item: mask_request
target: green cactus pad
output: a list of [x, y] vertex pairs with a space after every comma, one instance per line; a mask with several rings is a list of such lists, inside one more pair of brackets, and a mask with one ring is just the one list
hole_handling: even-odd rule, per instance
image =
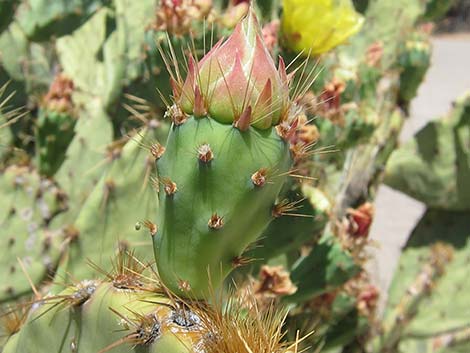
[[[391, 322], [398, 305], [409, 292], [410, 287], [418, 288], [415, 283], [419, 278], [419, 274], [423, 272], [423, 267], [428, 261], [433, 244], [440, 242], [453, 247], [452, 261], [444, 266], [442, 273], [430, 283], [427, 290], [423, 293], [415, 293], [422, 297], [416, 306], [399, 314], [407, 320], [402, 320], [401, 325], [402, 339], [399, 345], [401, 352], [412, 352], [416, 351], [425, 352], [444, 352], [448, 353], [465, 352], [470, 351], [470, 339], [467, 335], [467, 340], [448, 349], [445, 344], [451, 343], [450, 336], [469, 327], [470, 323], [470, 309], [468, 305], [466, 294], [470, 289], [468, 278], [469, 273], [470, 251], [469, 237], [470, 237], [468, 212], [462, 212], [435, 210], [428, 210], [415, 228], [405, 247], [389, 291], [389, 298], [385, 316], [386, 323]], [[445, 343], [441, 351], [440, 346]]]
[[[57, 298], [45, 297], [43, 301], [35, 304], [26, 323], [19, 333], [10, 338], [3, 351], [5, 353], [66, 352], [82, 353], [101, 352], [125, 353], [132, 352], [167, 353], [188, 353], [192, 351], [190, 347], [198, 341], [199, 336], [194, 327], [186, 327], [175, 320], [175, 311], [171, 309], [171, 300], [149, 291], [117, 288], [110, 283], [102, 283], [91, 281], [83, 281], [71, 288], [65, 289]], [[123, 339], [127, 335], [135, 338]], [[183, 316], [182, 324], [187, 322]], [[192, 326], [198, 326], [197, 322]]]
[[470, 98], [468, 94], [457, 102], [455, 107], [448, 118], [431, 122], [418, 132], [412, 140], [393, 153], [387, 165], [385, 179], [386, 184], [409, 195], [423, 202], [430, 207], [452, 210], [470, 210], [470, 166], [469, 162], [470, 154]]
[[126, 0], [115, 1], [116, 12], [112, 11], [108, 8], [101, 8], [82, 26], [70, 35], [60, 38], [57, 42], [57, 49], [60, 61], [65, 73], [72, 78], [78, 88], [89, 94], [100, 98], [104, 107], [108, 110], [113, 106], [121, 95], [123, 86], [133, 80], [138, 75], [138, 66], [141, 62], [141, 48], [145, 40], [144, 33], [145, 25], [151, 21], [153, 13], [153, 2], [148, 0], [138, 2]]
[[286, 216], [277, 218], [270, 223], [253, 249], [247, 252], [246, 256], [265, 262], [270, 259], [297, 249], [306, 242], [314, 240], [323, 230], [329, 218], [328, 216], [331, 206], [325, 195], [320, 190], [306, 184], [297, 189], [289, 190], [286, 197], [291, 201], [296, 203], [300, 208], [295, 212], [298, 216]]
[[[252, 128], [242, 132], [231, 125], [226, 125], [209, 118], [198, 119], [190, 117], [184, 124], [172, 127], [163, 157], [156, 163], [161, 184], [159, 195], [160, 205], [157, 221], [158, 231], [154, 243], [157, 264], [162, 281], [172, 290], [181, 295], [202, 298], [208, 295], [208, 291], [211, 286], [217, 287], [232, 268], [237, 266], [241, 256], [247, 246], [257, 238], [272, 219], [273, 205], [285, 179], [291, 163], [288, 145], [282, 141], [273, 127], [262, 131]], [[263, 186], [255, 186], [251, 180], [252, 174], [265, 167], [269, 173]], [[214, 158], [204, 163], [201, 153], [204, 145], [208, 146]], [[165, 193], [166, 183], [176, 183], [177, 191], [173, 194]], [[222, 223], [209, 225], [212, 216], [216, 222], [218, 217]]]
[[86, 264], [87, 259], [102, 268], [109, 268], [111, 259], [120, 248], [131, 249], [144, 260], [151, 260], [152, 244], [148, 229], [142, 227], [138, 232], [135, 228], [136, 223], [151, 220], [157, 206], [157, 198], [150, 179], [154, 167], [151, 155], [142, 145], [151, 141], [152, 134], [148, 131], [144, 131], [125, 144], [119, 156], [109, 163], [103, 175], [83, 204], [72, 228], [76, 236], [71, 242], [66, 254], [66, 260], [61, 265], [59, 271], [79, 280], [87, 278], [96, 274], [96, 270]]
[[16, 7], [18, 5], [19, 1], [20, 0], [4, 0], [3, 2], [2, 0], [2, 4], [0, 7], [0, 33], [6, 28], [7, 28], [13, 18]]
[[412, 35], [403, 45], [400, 55], [398, 59], [398, 63], [402, 70], [400, 74], [400, 78], [399, 99], [404, 102], [409, 103], [417, 94], [418, 89], [424, 78], [431, 62], [431, 46], [429, 36], [419, 32]]
[[92, 0], [57, 0], [53, 1], [43, 0], [29, 0], [19, 11], [18, 20], [28, 38], [34, 41], [43, 41], [48, 40], [51, 36], [59, 37], [72, 32], [88, 19], [91, 14], [108, 1]]
[[360, 267], [354, 263], [352, 256], [343, 248], [337, 239], [330, 235], [324, 235], [317, 245], [313, 248], [309, 255], [301, 258], [293, 266], [291, 273], [291, 280], [297, 287], [297, 291], [285, 299], [290, 302], [301, 302], [322, 294], [340, 286], [360, 272]]
[[2, 279], [0, 286], [0, 302], [14, 298], [31, 291], [31, 286], [27, 281], [28, 276], [33, 285], [38, 285], [43, 279], [47, 279], [47, 274], [55, 269], [60, 255], [59, 245], [62, 241], [60, 236], [47, 230], [46, 225], [56, 214], [63, 211], [67, 206], [61, 196], [60, 190], [49, 180], [40, 178], [36, 172], [25, 167], [11, 166], [0, 177], [0, 193], [2, 197], [0, 204], [0, 247], [3, 251], [0, 261], [0, 275]]
[[42, 175], [52, 176], [57, 171], [65, 159], [65, 152], [73, 137], [76, 120], [70, 113], [64, 112], [48, 111], [42, 108], [38, 115], [36, 140], [38, 153], [38, 167]]
[[[70, 210], [53, 220], [52, 227], [59, 226], [73, 222], [80, 211], [81, 207], [96, 184], [109, 163], [106, 163], [107, 149], [112, 141], [112, 125], [109, 117], [103, 109], [99, 102], [100, 101], [92, 100], [78, 113], [78, 120], [75, 126], [75, 135], [67, 150], [65, 160], [55, 175], [55, 179], [65, 191], [69, 200]], [[81, 98], [84, 99], [90, 98], [87, 96]]]

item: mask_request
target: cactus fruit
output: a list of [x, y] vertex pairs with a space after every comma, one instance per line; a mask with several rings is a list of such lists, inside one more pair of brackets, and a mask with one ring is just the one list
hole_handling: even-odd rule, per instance
[[360, 30], [364, 21], [363, 17], [355, 11], [354, 7], [351, 0], [342, 0], [338, 1], [328, 0], [283, 0], [283, 6], [282, 29], [286, 40], [286, 44], [292, 49], [298, 52], [304, 51], [305, 54], [317, 55], [328, 51], [342, 43]]
[[53, 176], [65, 159], [65, 153], [74, 135], [74, 130], [76, 119], [72, 100], [73, 86], [73, 82], [63, 75], [59, 74], [51, 85], [49, 92], [44, 98], [38, 116], [36, 136], [36, 149], [38, 153], [38, 168], [40, 173], [47, 176]]
[[178, 76], [174, 78], [176, 103], [167, 113], [174, 121], [163, 156], [156, 162], [161, 186], [159, 192], [160, 206], [157, 220], [158, 232], [154, 238], [155, 254], [160, 276], [164, 284], [180, 295], [203, 299], [212, 283], [216, 289], [231, 269], [243, 264], [242, 254], [248, 245], [256, 239], [275, 216], [279, 216], [289, 209], [289, 205], [275, 205], [277, 197], [288, 174], [292, 161], [289, 151], [288, 140], [295, 130], [295, 116], [291, 116], [287, 76], [282, 61], [278, 72], [262, 41], [260, 30], [254, 14], [250, 13], [237, 27], [227, 41], [218, 43], [198, 63], [190, 56], [188, 74], [185, 83]]

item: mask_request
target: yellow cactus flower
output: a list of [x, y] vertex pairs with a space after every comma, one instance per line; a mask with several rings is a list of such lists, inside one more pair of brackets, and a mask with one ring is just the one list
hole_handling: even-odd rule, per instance
[[307, 53], [309, 52], [313, 55], [324, 53], [341, 44], [351, 36], [358, 32], [362, 26], [364, 18], [359, 14], [355, 10], [351, 0], [283, 0], [283, 10], [282, 29], [288, 46], [292, 49], [299, 52], [303, 50]]

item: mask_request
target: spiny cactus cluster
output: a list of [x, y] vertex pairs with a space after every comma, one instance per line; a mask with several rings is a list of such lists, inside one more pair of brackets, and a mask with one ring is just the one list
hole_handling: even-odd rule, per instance
[[[425, 305], [443, 311], [445, 290], [463, 291], [448, 273], [460, 273], [466, 260], [462, 210], [466, 210], [465, 169], [467, 98], [458, 103], [451, 122], [432, 123], [438, 150], [430, 160], [422, 156], [419, 141], [396, 150], [398, 134], [430, 62], [429, 26], [422, 23], [435, 2], [411, 1], [287, 0], [281, 1], [160, 0], [54, 1], [8, 1], [0, 9], [0, 79], [10, 82], [1, 89], [0, 120], [0, 232], [2, 280], [0, 292], [2, 330], [0, 348], [5, 353], [44, 352], [104, 352], [293, 353], [306, 351], [390, 353], [418, 349], [430, 352], [468, 346], [466, 309], [458, 302], [460, 314], [432, 328], [425, 327], [430, 313], [418, 310]], [[383, 321], [377, 310], [379, 294], [364, 268], [370, 244], [368, 235], [374, 216], [373, 198], [385, 174], [386, 182], [444, 210], [427, 212], [431, 223], [449, 217], [455, 224], [455, 238], [420, 239], [420, 225], [405, 248]], [[421, 339], [417, 333], [422, 328], [431, 338]], [[444, 153], [452, 144], [455, 154]]]

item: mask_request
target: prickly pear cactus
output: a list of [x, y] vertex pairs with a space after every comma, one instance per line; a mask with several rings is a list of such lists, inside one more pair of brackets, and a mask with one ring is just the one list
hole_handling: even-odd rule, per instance
[[230, 353], [251, 351], [288, 353], [291, 346], [281, 341], [282, 335], [278, 328], [279, 323], [283, 321], [282, 316], [272, 311], [263, 314], [250, 304], [255, 305], [254, 301], [240, 296], [232, 298], [225, 309], [218, 305], [216, 296], [212, 306], [199, 302], [185, 302], [170, 294], [167, 289], [161, 286], [158, 279], [148, 266], [135, 258], [132, 254], [120, 252], [115, 259], [112, 271], [103, 270], [106, 276], [106, 280], [84, 280], [69, 286], [57, 295], [47, 294], [21, 306], [20, 309], [27, 307], [28, 317], [21, 320], [22, 329], [10, 336], [2, 352], [9, 353], [26, 352], [69, 351], [78, 353], [93, 352], [149, 352], [160, 353], [223, 352]]
[[469, 314], [464, 294], [467, 289], [469, 251], [468, 212], [428, 210], [415, 228], [400, 259], [399, 266], [391, 286], [383, 329], [384, 333], [378, 345], [380, 352], [406, 352], [411, 351], [434, 352], [466, 352], [470, 346], [470, 338], [468, 334]]
[[2, 231], [1, 246], [4, 252], [0, 259], [3, 282], [0, 287], [0, 301], [8, 300], [30, 292], [31, 286], [27, 279], [34, 284], [38, 284], [48, 279], [48, 275], [54, 271], [60, 254], [60, 245], [62, 241], [59, 235], [48, 231], [46, 224], [57, 214], [66, 210], [67, 204], [64, 194], [52, 181], [41, 178], [36, 171], [26, 167], [10, 166], [0, 176], [0, 187], [2, 195], [0, 223]]
[[[435, 314], [418, 310], [426, 302], [444, 312], [444, 295], [425, 297], [441, 284], [454, 294], [447, 267], [462, 277], [461, 243], [450, 241], [453, 248], [423, 245], [418, 254], [426, 260], [418, 266], [411, 241], [403, 257], [426, 281], [416, 282], [426, 295], [405, 296], [399, 311], [390, 310], [377, 342], [367, 342], [375, 333], [378, 292], [363, 269], [367, 259], [368, 235], [374, 215], [373, 199], [385, 164], [393, 149], [410, 103], [429, 63], [428, 37], [414, 34], [426, 8], [424, 1], [278, 0], [249, 5], [249, 1], [173, 0], [46, 1], [36, 0], [2, 8], [0, 43], [0, 81], [12, 80], [9, 89], [18, 91], [7, 104], [30, 109], [30, 113], [10, 126], [8, 114], [0, 116], [1, 149], [0, 181], [1, 195], [0, 237], [3, 247], [1, 301], [11, 301], [0, 316], [8, 342], [3, 352], [104, 352], [296, 353], [304, 349], [369, 353], [439, 349], [443, 351], [466, 340], [465, 308], [459, 305], [455, 317], [444, 315], [441, 327]], [[443, 139], [455, 148], [455, 168], [440, 160], [429, 173], [438, 186], [426, 184], [433, 192], [442, 193], [442, 175], [458, 180], [450, 182], [450, 209], [466, 209], [465, 184], [468, 118], [455, 118]], [[271, 57], [278, 54], [295, 62], [296, 55], [310, 58], [293, 70], [280, 57], [276, 66]], [[223, 293], [232, 279], [244, 295]], [[290, 310], [283, 325], [283, 311], [273, 311], [279, 302]], [[435, 340], [422, 339], [419, 331], [437, 335]], [[294, 344], [281, 343], [284, 328]], [[431, 333], [424, 322], [431, 319], [436, 322]], [[410, 322], [399, 321], [402, 308]], [[157, 269], [148, 264], [154, 252]], [[253, 14], [261, 14], [261, 27]], [[33, 290], [35, 299], [25, 298]], [[22, 295], [22, 302], [11, 302]]]
[[295, 116], [290, 115], [287, 75], [282, 61], [278, 71], [261, 39], [260, 28], [252, 12], [225, 42], [219, 42], [199, 61], [189, 58], [188, 76], [184, 82], [176, 75], [175, 80], [178, 84], [175, 90], [176, 102], [166, 113], [174, 120], [165, 151], [157, 163], [160, 185], [157, 225], [158, 229], [154, 239], [155, 253], [160, 276], [165, 285], [180, 295], [204, 299], [211, 284], [217, 288], [231, 269], [243, 264], [242, 255], [248, 245], [256, 239], [272, 219], [287, 211], [289, 205], [280, 203], [276, 204], [276, 200], [289, 171], [292, 161], [288, 140], [292, 133]]
[[[68, 277], [81, 280], [92, 277], [96, 274], [95, 268], [83, 265], [84, 258], [102, 268], [109, 268], [111, 260], [120, 249], [132, 249], [139, 258], [146, 261], [152, 259], [147, 248], [152, 246], [150, 234], [154, 232], [150, 220], [157, 205], [157, 201], [152, 182], [154, 157], [149, 150], [157, 150], [158, 142], [152, 146], [149, 142], [152, 137], [152, 132], [148, 130], [143, 130], [126, 143], [123, 147], [116, 147], [114, 159], [106, 166], [106, 170], [96, 185], [90, 193], [73, 223], [64, 225], [61, 229], [69, 245], [58, 270]], [[134, 205], [131, 209], [127, 205]], [[95, 234], [100, 234], [98, 239]]]
[[393, 153], [387, 165], [385, 181], [388, 185], [409, 195], [423, 202], [430, 207], [451, 210], [468, 210], [470, 206], [470, 193], [467, 185], [470, 177], [469, 157], [470, 153], [469, 137], [470, 105], [470, 96], [466, 94], [457, 101], [454, 108], [446, 118], [430, 122], [409, 142]]
[[28, 38], [34, 41], [43, 41], [47, 40], [52, 36], [62, 36], [71, 32], [84, 23], [91, 14], [109, 1], [89, 0], [61, 0], [52, 2], [44, 0], [31, 0], [27, 3], [23, 3], [19, 10], [18, 20]]

